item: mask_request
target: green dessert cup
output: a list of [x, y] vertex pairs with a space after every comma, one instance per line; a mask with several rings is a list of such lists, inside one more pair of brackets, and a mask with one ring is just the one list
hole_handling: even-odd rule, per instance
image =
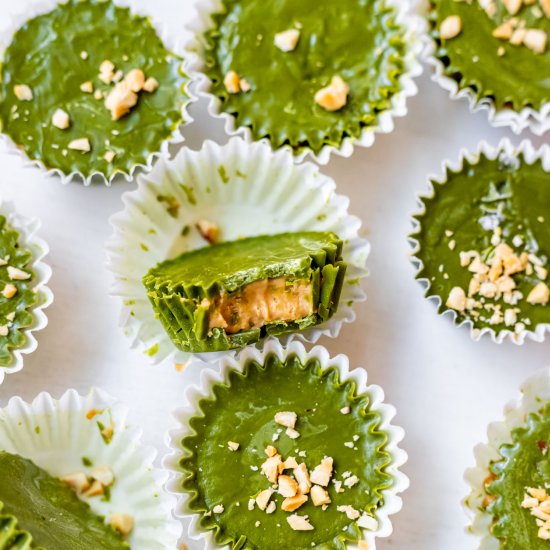
[[0, 129], [10, 151], [21, 153], [34, 165], [61, 177], [62, 181], [81, 180], [87, 185], [94, 181], [113, 182], [117, 175], [129, 181], [137, 169], [150, 169], [157, 157], [168, 155], [168, 144], [183, 141], [178, 126], [188, 119], [185, 108], [189, 100], [186, 89], [187, 79], [182, 70], [183, 61], [175, 46], [165, 46], [149, 17], [134, 14], [130, 9], [110, 0], [71, 0], [61, 3], [50, 1], [48, 11], [26, 13], [25, 19], [12, 21], [0, 53]]
[[[8, 532], [0, 529], [0, 550], [10, 550], [37, 547], [47, 550], [83, 550], [100, 547], [106, 550], [129, 550], [130, 547], [114, 529], [105, 523], [104, 519], [92, 512], [89, 505], [80, 499], [74, 490], [30, 461], [17, 455], [0, 451], [0, 524], [9, 528]], [[24, 529], [23, 534], [18, 529]]]
[[149, 270], [142, 280], [155, 312], [177, 348], [192, 353], [238, 349], [267, 337], [298, 331], [328, 321], [337, 310], [347, 265], [342, 260], [342, 241], [333, 233], [298, 232], [273, 235], [264, 235], [210, 245], [166, 261]]
[[550, 455], [548, 451], [550, 444], [550, 367], [539, 371], [525, 382], [521, 389], [521, 397], [506, 407], [504, 420], [490, 425], [488, 429], [488, 442], [475, 447], [476, 466], [466, 471], [465, 478], [472, 489], [464, 504], [472, 521], [468, 531], [480, 538], [480, 549], [499, 548], [506, 550], [526, 549], [535, 550], [547, 550], [550, 538], [550, 523], [548, 515], [550, 504]]
[[265, 2], [250, 0], [202, 0], [197, 3], [197, 17], [188, 27], [194, 38], [188, 44], [188, 71], [199, 95], [210, 99], [209, 114], [225, 119], [227, 133], [243, 134], [250, 140], [267, 139], [273, 149], [288, 147], [299, 162], [308, 154], [324, 165], [333, 151], [346, 157], [352, 154], [354, 145], [371, 146], [376, 132], [385, 133], [393, 130], [393, 117], [406, 115], [406, 99], [418, 92], [412, 78], [422, 73], [418, 58], [422, 47], [420, 38], [425, 23], [405, 3], [389, 0], [377, 0], [365, 3], [359, 0], [347, 0], [337, 3], [326, 3], [320, 10], [315, 0], [269, 0]]
[[[0, 549], [28, 550], [38, 547], [42, 550], [97, 550], [101, 549], [164, 550], [176, 548], [182, 529], [170, 514], [176, 500], [161, 489], [168, 475], [152, 465], [157, 451], [141, 444], [141, 430], [127, 423], [128, 408], [97, 388], [83, 397], [74, 390], [68, 390], [58, 400], [43, 392], [28, 404], [18, 397], [12, 397], [0, 411], [0, 523], [6, 530], [0, 529]], [[27, 546], [16, 545], [26, 541]]]
[[467, 98], [469, 102], [471, 111], [487, 110], [490, 123], [494, 126], [509, 126], [516, 134], [527, 128], [540, 136], [550, 128], [550, 84], [546, 76], [550, 69], [550, 50], [548, 39], [550, 28], [550, 6], [546, 1], [484, 0], [477, 2], [462, 2], [458, 0], [430, 0], [428, 18], [432, 41], [427, 53], [428, 60], [434, 69], [433, 79], [450, 93], [452, 99]]
[[247, 347], [236, 359], [225, 357], [216, 371], [205, 364], [192, 365], [184, 372], [200, 372], [200, 387], [192, 386], [186, 396], [187, 406], [176, 413], [179, 428], [170, 434], [173, 453], [164, 463], [174, 473], [167, 489], [179, 497], [177, 516], [191, 520], [188, 537], [201, 540], [202, 548], [211, 549], [228, 545], [233, 548], [271, 550], [320, 548], [339, 549], [358, 544], [374, 549], [376, 538], [390, 535], [392, 529], [388, 516], [401, 508], [401, 499], [396, 495], [407, 487], [409, 481], [399, 471], [407, 456], [397, 447], [404, 431], [389, 424], [395, 410], [382, 402], [383, 394], [378, 386], [367, 386], [365, 370], [357, 369], [350, 373], [347, 358], [340, 356], [331, 359], [324, 348], [315, 347], [308, 353], [300, 343], [292, 342], [287, 349], [271, 338], [262, 351]]
[[[366, 267], [371, 245], [360, 235], [361, 221], [348, 213], [349, 199], [336, 193], [336, 184], [311, 163], [296, 164], [288, 150], [273, 151], [266, 142], [249, 143], [234, 136], [223, 147], [208, 140], [198, 152], [183, 147], [172, 160], [159, 162], [149, 175], [138, 178], [138, 188], [123, 196], [124, 209], [111, 219], [114, 232], [107, 243], [108, 267], [113, 276], [112, 293], [121, 303], [121, 324], [132, 345], [148, 356], [152, 364], [170, 362], [178, 368], [189, 360], [194, 350], [205, 352], [202, 358], [209, 363], [249, 342], [260, 342], [266, 334], [276, 334], [283, 343], [296, 339], [314, 343], [323, 335], [333, 338], [337, 336], [343, 324], [355, 321], [355, 305], [366, 298], [361, 284], [368, 273]], [[278, 296], [284, 277], [269, 277], [240, 291], [235, 289], [242, 274], [255, 279], [253, 264], [256, 260], [263, 269], [279, 267], [292, 278], [303, 268], [308, 280], [322, 267], [326, 275], [323, 293], [316, 297], [297, 280], [295, 288], [287, 288], [294, 297], [299, 289], [306, 290], [304, 306], [318, 305], [320, 299], [323, 307], [300, 309], [287, 315], [272, 315], [276, 309], [269, 309], [269, 322], [243, 325], [224, 334], [224, 324], [233, 325], [231, 317], [222, 312], [223, 320], [211, 327], [205, 323], [206, 303], [199, 305], [206, 294], [223, 290], [215, 281], [219, 275], [236, 274], [226, 293], [249, 303], [257, 301], [246, 299], [254, 288], [265, 298], [273, 289]], [[244, 256], [237, 262], [210, 262], [218, 250], [238, 250], [247, 242], [255, 249], [253, 259]], [[277, 244], [275, 236], [285, 234], [286, 248], [279, 250], [279, 259], [261, 243]], [[180, 270], [178, 266], [186, 257], [197, 268]], [[252, 318], [237, 311], [234, 321]], [[309, 244], [299, 237], [318, 234]], [[286, 268], [284, 258], [294, 258]], [[184, 278], [193, 284], [184, 289]], [[256, 305], [269, 303], [262, 298]]]
[[527, 140], [516, 148], [506, 139], [496, 147], [481, 143], [476, 153], [465, 153], [457, 164], [444, 164], [444, 176], [431, 180], [431, 193], [420, 198], [421, 211], [414, 218], [415, 229], [410, 238], [414, 248], [413, 262], [417, 268], [417, 278], [426, 289], [426, 296], [437, 301], [439, 313], [452, 315], [456, 324], [468, 326], [475, 341], [487, 333], [498, 344], [506, 339], [522, 344], [526, 337], [541, 342], [550, 326], [550, 294], [548, 272], [550, 253], [550, 236], [548, 220], [550, 209], [550, 150], [546, 146], [536, 151]]
[[48, 322], [44, 310], [54, 300], [51, 290], [46, 286], [51, 276], [51, 268], [42, 261], [49, 251], [48, 245], [35, 235], [41, 223], [34, 219], [26, 218], [18, 213], [11, 202], [0, 200], [0, 385], [5, 375], [19, 371], [23, 368], [25, 355], [33, 352], [37, 346], [37, 341], [33, 333], [46, 327]]

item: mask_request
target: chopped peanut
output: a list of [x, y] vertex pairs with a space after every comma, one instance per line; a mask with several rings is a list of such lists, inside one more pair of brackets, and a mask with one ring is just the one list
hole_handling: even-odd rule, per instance
[[159, 82], [153, 77], [149, 77], [145, 82], [142, 87], [143, 91], [150, 93], [154, 93], [158, 88], [159, 86]]
[[113, 471], [109, 467], [105, 466], [100, 466], [93, 469], [90, 475], [91, 479], [98, 481], [105, 487], [111, 486], [114, 482], [115, 477]]
[[87, 81], [80, 85], [80, 90], [83, 92], [92, 94], [94, 90], [92, 82], [88, 81]]
[[297, 414], [294, 412], [277, 412], [274, 419], [276, 423], [288, 428], [294, 429], [296, 424], [297, 418]]
[[308, 499], [307, 495], [299, 493], [294, 496], [290, 497], [284, 499], [281, 505], [281, 510], [288, 512], [292, 512], [296, 510], [302, 506]]
[[70, 474], [61, 478], [61, 481], [74, 490], [78, 495], [90, 488], [90, 483], [85, 473], [81, 472], [77, 472], [79, 473]]
[[141, 69], [133, 69], [129, 71], [125, 77], [125, 80], [128, 86], [131, 91], [136, 93], [142, 90], [145, 83], [145, 75]]
[[298, 484], [295, 479], [291, 478], [290, 476], [284, 475], [280, 475], [278, 478], [278, 492], [284, 497], [292, 497], [296, 495], [298, 491]]
[[288, 523], [293, 530], [300, 531], [305, 531], [314, 529], [313, 525], [308, 521], [307, 516], [299, 516], [298, 514], [294, 514], [286, 518]]
[[440, 38], [443, 40], [448, 40], [454, 38], [460, 34], [462, 30], [462, 22], [460, 16], [456, 15], [449, 16], [441, 22], [439, 30], [440, 30]]
[[200, 220], [196, 223], [196, 227], [200, 234], [205, 240], [211, 244], [214, 244], [217, 240], [219, 236], [220, 231], [220, 227], [215, 223], [202, 219], [204, 220]]
[[68, 149], [84, 152], [90, 152], [91, 148], [90, 142], [89, 142], [88, 138], [81, 138], [71, 141], [68, 145]]
[[527, 297], [527, 302], [533, 305], [545, 305], [549, 302], [550, 298], [550, 290], [546, 283], [540, 281], [530, 292]]
[[240, 446], [240, 444], [232, 441], [229, 441], [228, 444], [228, 448], [232, 451], [234, 452], [238, 450]]
[[231, 70], [226, 75], [224, 79], [224, 85], [228, 93], [233, 94], [238, 94], [241, 90], [240, 79], [238, 75], [235, 71]]
[[133, 518], [129, 515], [124, 513], [115, 513], [110, 516], [109, 521], [112, 527], [117, 531], [123, 535], [128, 535], [132, 531], [134, 526], [134, 522]]
[[130, 112], [131, 108], [137, 104], [138, 100], [138, 95], [131, 89], [129, 84], [124, 80], [115, 85], [112, 91], [108, 95], [105, 100], [105, 107], [111, 111], [112, 120], [118, 120]]
[[547, 43], [548, 39], [547, 34], [544, 30], [538, 29], [528, 29], [525, 33], [523, 40], [523, 44], [537, 54], [541, 54], [546, 51]]
[[314, 99], [315, 103], [316, 103], [328, 111], [337, 111], [341, 109], [346, 105], [349, 92], [349, 86], [340, 76], [336, 75], [332, 79], [330, 83], [327, 87], [321, 89], [315, 94]]
[[14, 86], [13, 90], [15, 95], [18, 100], [23, 101], [33, 101], [33, 93], [31, 88], [27, 85], [23, 84], [19, 84]]
[[52, 124], [56, 127], [63, 130], [69, 128], [70, 124], [70, 119], [69, 115], [65, 111], [61, 109], [57, 109], [52, 117]]
[[9, 266], [7, 267], [8, 277], [12, 280], [26, 280], [30, 278], [31, 276], [30, 274], [18, 268], [12, 267], [13, 266]]
[[310, 493], [312, 501], [315, 506], [320, 506], [331, 503], [330, 497], [327, 491], [318, 485], [314, 485], [311, 489]]
[[294, 475], [299, 485], [299, 489], [301, 493], [305, 494], [309, 493], [310, 489], [312, 485], [308, 471], [305, 463], [301, 463], [298, 467], [293, 470]]
[[17, 288], [15, 285], [8, 283], [8, 285], [7, 283], [2, 291], [2, 294], [5, 298], [10, 299], [17, 294]]
[[311, 482], [314, 484], [320, 485], [324, 487], [328, 486], [330, 479], [332, 475], [333, 463], [333, 459], [330, 457], [325, 457], [317, 467], [311, 472], [310, 477]]
[[293, 51], [296, 47], [298, 43], [300, 36], [300, 31], [296, 29], [291, 29], [278, 33], [275, 36], [274, 43], [277, 48], [284, 52], [288, 52]]
[[265, 490], [264, 490], [259, 493], [255, 500], [256, 503], [260, 509], [261, 510], [265, 510], [274, 491], [274, 490], [270, 488]]

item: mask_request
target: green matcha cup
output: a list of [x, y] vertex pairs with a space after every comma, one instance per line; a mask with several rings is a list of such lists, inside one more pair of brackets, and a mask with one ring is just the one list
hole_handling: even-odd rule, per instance
[[[425, 296], [436, 305], [438, 313], [453, 320], [456, 325], [469, 327], [473, 341], [489, 336], [495, 344], [507, 341], [520, 345], [527, 339], [542, 343], [550, 327], [550, 303], [533, 306], [529, 313], [537, 317], [525, 323], [519, 322], [526, 312], [518, 310], [518, 323], [509, 323], [504, 319], [494, 324], [475, 320], [467, 311], [463, 313], [449, 306], [451, 287], [461, 286], [469, 299], [468, 285], [463, 276], [472, 275], [462, 262], [462, 253], [470, 253], [473, 244], [469, 242], [465, 245], [459, 242], [461, 231], [474, 231], [463, 227], [474, 214], [468, 218], [460, 214], [467, 208], [473, 208], [478, 203], [484, 205], [485, 214], [477, 219], [475, 237], [487, 238], [487, 247], [480, 250], [482, 258], [492, 253], [499, 241], [492, 242], [494, 226], [516, 223], [517, 214], [512, 217], [501, 203], [509, 198], [498, 190], [504, 176], [504, 181], [520, 182], [521, 170], [530, 170], [521, 181], [532, 181], [534, 195], [527, 193], [518, 204], [513, 203], [511, 208], [527, 211], [530, 204], [537, 213], [530, 216], [531, 225], [525, 228], [526, 236], [516, 245], [516, 240], [506, 227], [499, 242], [513, 244], [518, 254], [521, 247], [529, 245], [539, 258], [530, 259], [530, 263], [541, 261], [544, 272], [548, 263], [547, 219], [543, 215], [550, 196], [550, 148], [545, 145], [536, 150], [528, 139], [516, 146], [504, 138], [496, 147], [482, 141], [475, 152], [462, 150], [458, 162], [444, 161], [440, 175], [431, 175], [428, 180], [429, 190], [417, 197], [418, 210], [412, 218], [413, 232], [408, 236], [412, 248], [411, 259], [416, 271], [416, 278], [425, 290]], [[486, 174], [495, 180], [487, 188], [487, 197], [481, 198], [470, 193], [468, 182], [464, 182], [464, 191], [460, 201], [451, 198], [452, 189], [459, 189], [456, 178], [480, 180]], [[526, 279], [516, 287], [524, 294], [519, 303], [523, 303], [525, 308], [530, 288], [536, 283]], [[501, 303], [503, 308], [514, 307], [517, 303]], [[545, 283], [550, 284], [546, 275], [540, 277]], [[499, 206], [493, 213], [491, 203]], [[532, 235], [533, 227], [539, 239]], [[446, 271], [454, 270], [452, 277]], [[453, 211], [448, 205], [456, 205]], [[443, 210], [441, 216], [434, 213]], [[541, 197], [533, 199], [539, 192]], [[420, 241], [426, 241], [423, 248]]]
[[[358, 538], [365, 540], [370, 550], [376, 549], [376, 538], [389, 536], [392, 532], [392, 525], [389, 516], [400, 511], [402, 504], [400, 494], [408, 488], [409, 480], [400, 470], [407, 460], [407, 453], [398, 447], [404, 436], [404, 430], [391, 424], [396, 411], [394, 407], [385, 403], [383, 390], [379, 386], [367, 384], [367, 371], [361, 368], [350, 370], [348, 358], [342, 354], [332, 358], [324, 347], [315, 346], [308, 352], [301, 343], [295, 341], [285, 348], [274, 339], [270, 339], [261, 351], [251, 347], [246, 348], [236, 357], [224, 356], [216, 366], [204, 364], [196, 358], [183, 374], [188, 380], [184, 406], [174, 413], [178, 426], [169, 433], [170, 445], [173, 452], [164, 459], [164, 467], [171, 471], [171, 477], [167, 485], [167, 490], [179, 498], [175, 513], [187, 528], [188, 538], [199, 541], [199, 547], [209, 550], [222, 547], [228, 548], [231, 543], [228, 539], [223, 544], [216, 540], [216, 527], [206, 510], [199, 502], [197, 490], [190, 488], [192, 473], [183, 466], [182, 461], [193, 454], [184, 444], [183, 439], [196, 434], [190, 423], [192, 418], [202, 417], [204, 413], [200, 402], [206, 398], [215, 400], [212, 388], [227, 387], [230, 378], [246, 381], [250, 374], [248, 369], [256, 365], [274, 369], [273, 362], [297, 361], [302, 365], [314, 365], [318, 376], [328, 376], [332, 380], [338, 380], [338, 389], [351, 382], [344, 392], [350, 400], [350, 404], [358, 402], [359, 396], [366, 396], [368, 404], [364, 419], [377, 417], [376, 426], [370, 426], [368, 433], [382, 435], [386, 443], [376, 443], [376, 455], [385, 454], [385, 466], [381, 469], [386, 478], [385, 487], [379, 493], [371, 487], [370, 494], [376, 494], [380, 497], [375, 511], [370, 510], [376, 521], [369, 529], [356, 527], [352, 532], [355, 537], [337, 536], [339, 547], [356, 547]], [[261, 436], [257, 434], [244, 434], [243, 446], [230, 458], [248, 455], [256, 445], [256, 438]], [[315, 524], [310, 502], [296, 511], [300, 515], [309, 514]], [[282, 450], [285, 436], [283, 432], [280, 438], [271, 444]], [[318, 548], [336, 548], [328, 539], [325, 544], [316, 542]], [[228, 440], [239, 441], [239, 434], [234, 431], [226, 435]], [[277, 393], [280, 389], [284, 400], [284, 387], [273, 387], [273, 399], [277, 400]], [[293, 382], [292, 366], [283, 366], [289, 370], [287, 379], [289, 384]], [[246, 499], [239, 508], [245, 514], [249, 513]], [[335, 477], [342, 465], [335, 456]], [[332, 483], [328, 490], [336, 503], [338, 495], [332, 491]], [[310, 448], [310, 454], [297, 460], [308, 462], [313, 452]], [[349, 494], [359, 487], [346, 488], [343, 495]], [[306, 548], [314, 546], [306, 539], [301, 539]], [[256, 510], [260, 519], [272, 517]], [[246, 481], [236, 477], [237, 483], [248, 487]], [[282, 517], [282, 527], [293, 533]], [[297, 438], [296, 447], [308, 444]], [[262, 452], [258, 457], [259, 463], [266, 459]], [[341, 418], [348, 419], [345, 413], [335, 412]], [[262, 476], [252, 468], [250, 475]], [[301, 429], [299, 415], [297, 428]], [[243, 464], [248, 464], [247, 459], [242, 458]], [[301, 543], [291, 547], [302, 548]], [[346, 521], [352, 526], [355, 521]]]
[[112, 513], [127, 513], [134, 519], [134, 527], [127, 540], [133, 550], [174, 550], [182, 528], [172, 517], [171, 513], [176, 500], [162, 489], [168, 476], [166, 472], [152, 467], [157, 451], [140, 443], [141, 429], [127, 425], [128, 408], [101, 390], [93, 388], [86, 396], [81, 396], [74, 390], [68, 390], [57, 400], [47, 393], [40, 393], [30, 404], [17, 397], [13, 397], [4, 408], [0, 408], [0, 449], [29, 459], [52, 475], [58, 477], [84, 472], [88, 474], [96, 467], [107, 466], [114, 474], [115, 480], [110, 489], [110, 498], [92, 497], [85, 499], [96, 514], [108, 519]]
[[[141, 278], [158, 263], [186, 251], [209, 245], [196, 226], [201, 222], [210, 222], [218, 226], [221, 241], [250, 236], [300, 231], [332, 231], [344, 242], [343, 255], [347, 268], [338, 309], [327, 322], [303, 331], [282, 337], [285, 343], [295, 337], [313, 343], [323, 335], [336, 337], [344, 324], [355, 320], [354, 304], [365, 300], [366, 296], [361, 287], [361, 280], [367, 275], [366, 264], [370, 248], [369, 242], [360, 237], [361, 220], [348, 214], [349, 198], [336, 194], [334, 181], [320, 173], [319, 168], [310, 163], [297, 166], [288, 150], [273, 152], [267, 143], [248, 143], [234, 136], [227, 145], [222, 146], [206, 141], [199, 152], [183, 148], [173, 160], [159, 163], [149, 175], [138, 177], [138, 189], [123, 195], [124, 210], [111, 218], [113, 233], [107, 243], [108, 267], [115, 279], [110, 292], [120, 301], [122, 307], [121, 324], [133, 347], [147, 354], [155, 364], [168, 360], [180, 365], [192, 356], [177, 349], [156, 317]], [[214, 361], [225, 351], [200, 355], [204, 360]]]
[[[22, 323], [17, 330], [21, 336], [21, 343], [14, 345], [8, 341], [9, 336], [0, 336], [0, 340], [9, 342], [4, 345], [10, 358], [5, 363], [0, 365], [0, 384], [3, 382], [5, 375], [20, 371], [24, 364], [24, 356], [29, 354], [36, 350], [38, 343], [33, 333], [47, 327], [48, 321], [44, 310], [53, 302], [53, 295], [47, 284], [51, 276], [51, 268], [43, 261], [49, 250], [48, 244], [36, 235], [41, 223], [36, 219], [24, 217], [16, 211], [13, 202], [0, 198], [0, 214], [6, 218], [6, 224], [18, 233], [18, 243], [21, 248], [30, 252], [31, 258], [27, 266], [34, 274], [29, 287], [37, 296], [36, 302], [29, 306], [21, 308], [18, 303], [14, 326], [18, 319], [18, 315], [26, 311], [33, 318], [28, 322]], [[5, 303], [6, 299], [2, 296], [1, 301]]]
[[[207, 46], [204, 35], [214, 27], [213, 14], [223, 13], [224, 8], [223, 0], [199, 0], [196, 4], [196, 16], [186, 29], [189, 35], [186, 45], [186, 71], [190, 76], [194, 95], [207, 100], [209, 114], [224, 121], [226, 134], [239, 135], [250, 141], [267, 140], [275, 150], [281, 148], [290, 150], [298, 163], [309, 157], [320, 164], [327, 164], [332, 153], [349, 158], [352, 154], [355, 146], [368, 147], [373, 146], [376, 133], [386, 134], [393, 131], [395, 118], [407, 115], [407, 100], [418, 93], [414, 79], [423, 72], [419, 57], [425, 46], [425, 20], [417, 15], [416, 0], [410, 3], [399, 0], [388, 0], [386, 5], [395, 11], [395, 21], [402, 28], [405, 50], [402, 60], [403, 70], [396, 83], [396, 92], [392, 94], [389, 107], [372, 109], [376, 114], [372, 123], [361, 123], [359, 129], [338, 130], [339, 136], [335, 137], [336, 130], [332, 127], [325, 128], [322, 147], [314, 149], [304, 132], [299, 143], [293, 147], [285, 143], [293, 143], [284, 128], [277, 132], [272, 128], [253, 130], [251, 124], [240, 124], [235, 116], [225, 111], [221, 98], [212, 92], [213, 82], [206, 73], [212, 63], [206, 59]], [[309, 63], [319, 62], [320, 54], [315, 54]], [[394, 79], [393, 70], [391, 75], [387, 76], [386, 80]], [[297, 122], [291, 120], [289, 124], [295, 127]], [[287, 56], [293, 53], [281, 53]], [[273, 139], [277, 133], [277, 142]]]
[[[502, 449], [512, 443], [512, 433], [527, 428], [527, 419], [530, 415], [539, 413], [546, 405], [547, 411], [550, 400], [550, 366], [538, 371], [526, 380], [522, 386], [518, 397], [506, 405], [502, 421], [492, 423], [488, 426], [486, 443], [480, 443], [474, 448], [475, 466], [467, 469], [464, 478], [470, 489], [469, 495], [464, 499], [463, 504], [469, 519], [468, 532], [478, 538], [478, 550], [498, 550], [501, 546], [500, 541], [490, 532], [495, 517], [487, 508], [487, 498], [486, 483], [491, 477], [491, 465], [503, 459]], [[521, 510], [525, 515], [527, 521], [532, 521], [535, 525], [535, 518], [530, 518], [525, 510]], [[523, 525], [518, 522], [516, 528], [521, 529]], [[549, 543], [539, 539], [541, 545]], [[518, 508], [520, 508], [521, 500], [518, 500]]]
[[[138, 105], [118, 121], [112, 121], [103, 99], [94, 98], [92, 93], [85, 93], [78, 87], [88, 81], [92, 82], [96, 92], [102, 91], [105, 97], [108, 90], [99, 79], [99, 66], [104, 59], [102, 55], [84, 49], [89, 41], [89, 32], [84, 32], [74, 38], [74, 46], [70, 43], [70, 54], [47, 60], [63, 72], [63, 85], [71, 91], [67, 97], [59, 96], [55, 105], [45, 103], [35, 107], [43, 83], [40, 79], [45, 73], [43, 69], [30, 74], [28, 70], [10, 75], [15, 84], [29, 84], [34, 98], [30, 101], [16, 101], [12, 108], [18, 107], [17, 111], [7, 111], [4, 117], [0, 109], [0, 141], [8, 153], [20, 157], [25, 167], [39, 168], [49, 177], [58, 177], [62, 183], [79, 182], [86, 186], [97, 183], [109, 186], [116, 181], [131, 182], [138, 173], [150, 171], [157, 159], [171, 157], [171, 148], [181, 145], [185, 141], [179, 127], [192, 122], [187, 108], [192, 99], [189, 94], [189, 80], [183, 71], [183, 41], [170, 35], [161, 23], [131, 0], [84, 0], [94, 6], [105, 4], [121, 8], [125, 28], [129, 27], [128, 18], [142, 23], [142, 41], [151, 40], [153, 35], [160, 41], [154, 46], [165, 50], [167, 58], [177, 69], [158, 68], [152, 56], [148, 56], [134, 44], [128, 52], [115, 51], [111, 57], [116, 69], [143, 68], [147, 77], [157, 75], [160, 80], [160, 87], [152, 93], [140, 92]], [[71, 5], [78, 0], [43, 0], [24, 7], [25, 11], [12, 16], [5, 31], [0, 34], [0, 73], [7, 65], [6, 57], [18, 34], [37, 18], [50, 15], [56, 8]], [[15, 125], [39, 109], [43, 110], [41, 124], [42, 134], [33, 135]], [[70, 114], [70, 126], [63, 130], [53, 127], [53, 114], [58, 108]], [[88, 138], [92, 151], [86, 153], [69, 148], [69, 142]], [[14, 88], [10, 84], [3, 95], [1, 73], [0, 76], [0, 108], [3, 100], [12, 101]], [[122, 34], [113, 44], [126, 43], [129, 35]], [[44, 63], [45, 52], [33, 53]], [[71, 59], [75, 65], [74, 75], [67, 66]], [[38, 152], [29, 148], [38, 143], [43, 144]], [[175, 78], [177, 82], [162, 83], [168, 76]], [[114, 160], [107, 160], [106, 153], [115, 153]], [[25, 64], [16, 60], [17, 66], [24, 68]], [[156, 137], [150, 140], [143, 138], [148, 134]], [[91, 112], [91, 119], [82, 119]], [[64, 16], [73, 19], [74, 13]], [[16, 58], [12, 52], [9, 59]], [[147, 117], [151, 112], [154, 119]], [[149, 64], [154, 68], [147, 70]], [[142, 139], [136, 139], [141, 133]]]
[[[452, 100], [468, 100], [470, 113], [486, 111], [489, 122], [493, 127], [509, 127], [514, 133], [518, 134], [527, 129], [537, 135], [542, 135], [550, 129], [550, 102], [545, 103], [538, 109], [529, 106], [525, 106], [519, 109], [513, 109], [507, 106], [496, 106], [491, 90], [485, 90], [479, 81], [473, 80], [470, 84], [466, 83], [462, 84], [459, 79], [467, 79], [466, 75], [459, 73], [451, 74], [447, 67], [448, 61], [444, 47], [440, 47], [441, 40], [438, 30], [434, 28], [435, 10], [427, 16], [431, 26], [431, 36], [423, 56], [433, 72], [430, 78], [448, 92]], [[504, 45], [508, 43], [496, 40], [495, 51], [499, 45]], [[479, 2], [480, 8], [484, 4], [495, 4], [489, 1]], [[483, 50], [479, 57], [479, 63], [483, 63]], [[493, 68], [494, 72], [498, 70], [497, 66]], [[508, 71], [508, 67], [502, 70]]]

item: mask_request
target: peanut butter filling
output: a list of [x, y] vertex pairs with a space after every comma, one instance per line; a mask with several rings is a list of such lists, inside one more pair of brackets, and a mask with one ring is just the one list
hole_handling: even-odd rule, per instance
[[289, 283], [285, 277], [255, 281], [234, 293], [223, 293], [210, 305], [209, 329], [218, 328], [224, 329], [229, 335], [253, 328], [259, 328], [271, 322], [278, 321], [292, 321], [312, 315], [315, 311], [312, 301], [312, 289], [310, 281], [302, 280]]

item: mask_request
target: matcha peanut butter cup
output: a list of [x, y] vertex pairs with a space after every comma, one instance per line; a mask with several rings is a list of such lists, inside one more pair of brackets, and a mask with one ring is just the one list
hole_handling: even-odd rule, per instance
[[40, 223], [35, 219], [27, 218], [19, 214], [12, 203], [0, 199], [0, 384], [3, 380], [4, 375], [19, 371], [23, 366], [23, 355], [33, 352], [38, 345], [33, 333], [47, 326], [47, 319], [43, 310], [51, 304], [53, 298], [50, 289], [46, 286], [51, 275], [51, 269], [43, 261], [49, 250], [48, 245], [35, 235]]
[[497, 343], [507, 338], [521, 344], [526, 336], [541, 342], [550, 324], [550, 292], [548, 275], [550, 252], [550, 238], [548, 216], [550, 209], [550, 159], [548, 147], [535, 151], [527, 141], [515, 148], [505, 139], [496, 149], [482, 143], [478, 152], [465, 154], [458, 165], [446, 165], [443, 178], [432, 180], [432, 194], [420, 198], [422, 210], [414, 219], [416, 228], [411, 237], [415, 249], [413, 261], [418, 267], [417, 278], [427, 287], [426, 296], [437, 300], [439, 313], [452, 312], [456, 324], [468, 324], [475, 339], [488, 332]]
[[0, 549], [81, 550], [101, 549], [166, 550], [176, 548], [181, 529], [171, 516], [174, 499], [161, 489], [167, 475], [152, 466], [156, 451], [141, 444], [141, 430], [127, 423], [128, 409], [100, 390], [94, 388], [84, 397], [69, 389], [58, 400], [42, 392], [30, 404], [15, 396], [0, 411], [0, 534]]
[[464, 502], [472, 521], [469, 530], [481, 539], [479, 548], [547, 550], [550, 540], [550, 455], [548, 451], [550, 444], [550, 367], [538, 372], [526, 381], [521, 390], [521, 397], [506, 407], [504, 421], [489, 425], [488, 442], [475, 447], [476, 467], [467, 470], [465, 477], [471, 488], [471, 492]]
[[311, 163], [296, 164], [288, 150], [273, 151], [266, 142], [249, 143], [234, 136], [224, 147], [207, 141], [199, 152], [184, 148], [170, 161], [159, 162], [148, 176], [138, 178], [138, 189], [123, 196], [124, 209], [112, 218], [113, 234], [107, 244], [109, 266], [114, 278], [112, 293], [122, 302], [121, 324], [132, 342], [154, 362], [172, 361], [177, 366], [186, 364], [192, 354], [201, 353], [205, 361], [211, 362], [248, 344], [260, 345], [267, 336], [274, 335], [286, 343], [294, 338], [314, 342], [322, 335], [336, 337], [344, 323], [353, 322], [355, 304], [366, 299], [361, 283], [367, 274], [366, 265], [370, 249], [369, 243], [358, 235], [362, 223], [348, 212], [349, 200], [335, 192], [335, 183]]
[[345, 548], [350, 545], [374, 549], [376, 537], [388, 535], [391, 531], [388, 515], [400, 509], [400, 499], [396, 496], [408, 483], [398, 469], [405, 459], [405, 454], [396, 447], [403, 433], [389, 424], [394, 409], [383, 404], [380, 387], [366, 385], [365, 372], [359, 368], [349, 375], [347, 359], [341, 356], [330, 360], [325, 349], [317, 347], [310, 352], [294, 341], [287, 350], [271, 339], [262, 352], [248, 348], [236, 359], [222, 358], [219, 372], [192, 364], [186, 372], [201, 370], [201, 387], [187, 392], [188, 405], [176, 415], [181, 426], [170, 435], [175, 453], [164, 462], [174, 473], [168, 489], [180, 497], [179, 514], [192, 520], [189, 536], [203, 539], [205, 549], [229, 545], [234, 548], [269, 549]]
[[240, 348], [270, 335], [278, 335], [303, 329], [327, 321], [337, 310], [346, 268], [341, 256], [342, 242], [332, 233], [301, 232], [261, 236], [215, 244], [185, 253], [172, 260], [168, 260], [151, 269], [143, 280], [153, 307], [175, 345], [183, 351], [202, 352]]
[[32, 163], [60, 176], [65, 182], [76, 177], [87, 184], [98, 178], [110, 184], [117, 173], [129, 178], [137, 167], [150, 168], [156, 157], [166, 153], [169, 141], [182, 141], [177, 129], [183, 120], [188, 97], [185, 88], [187, 80], [182, 71], [182, 57], [166, 47], [148, 17], [140, 16], [110, 0], [72, 0], [62, 3], [50, 2], [51, 9], [13, 25], [12, 33], [0, 55], [0, 129], [13, 149], [23, 153]]
[[420, 36], [424, 21], [410, 12], [406, 3], [389, 0], [326, 2], [321, 7], [313, 0], [271, 0], [264, 2], [249, 0], [205, 1], [197, 2], [198, 17], [189, 27], [195, 38], [188, 45], [190, 73], [200, 94], [209, 97], [211, 115], [224, 117], [229, 133], [243, 133], [253, 140], [266, 138], [274, 149], [289, 147], [297, 158], [302, 159], [308, 153], [324, 164], [333, 150], [349, 157], [355, 145], [372, 146], [375, 132], [390, 132], [393, 128], [392, 117], [406, 115], [406, 98], [417, 93], [412, 78], [422, 72], [417, 57], [421, 49]]
[[490, 122], [497, 126], [510, 126], [517, 133], [527, 128], [540, 135], [550, 127], [550, 84], [546, 76], [550, 70], [550, 5], [547, 0], [475, 0], [468, 2], [457, 0], [431, 0], [430, 5], [429, 19], [433, 41], [429, 59], [435, 70], [434, 79], [451, 92], [452, 97], [467, 97], [472, 110], [488, 108]]

